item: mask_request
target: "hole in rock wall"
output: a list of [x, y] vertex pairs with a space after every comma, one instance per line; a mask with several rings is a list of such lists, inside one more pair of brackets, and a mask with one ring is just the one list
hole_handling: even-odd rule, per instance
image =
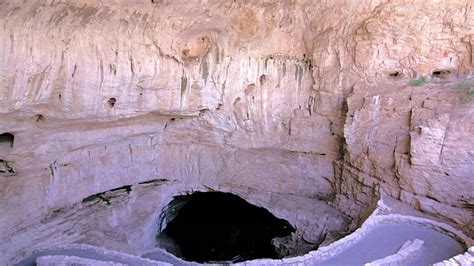
[[0, 145], [2, 145], [10, 147], [10, 148], [13, 147], [14, 139], [14, 135], [10, 133], [2, 133], [4, 134], [0, 134]]
[[398, 71], [393, 71], [395, 72], [391, 72], [389, 75], [389, 77], [394, 78], [398, 78], [402, 77], [402, 72]]
[[432, 72], [432, 76], [438, 78], [443, 78], [443, 79], [448, 77], [451, 73], [451, 71], [449, 70], [435, 70]]
[[117, 100], [115, 99], [117, 98], [111, 98], [107, 101], [107, 105], [110, 109], [114, 108], [115, 105]]
[[2, 133], [4, 134], [0, 134], [0, 156], [6, 156], [12, 148], [14, 143], [14, 135], [10, 133]]
[[44, 116], [40, 114], [36, 115], [35, 114], [34, 120], [35, 118], [35, 122], [37, 122], [37, 123], [45, 120]]
[[175, 197], [160, 216], [160, 225], [163, 229], [165, 221], [167, 221], [165, 228], [158, 234], [157, 238], [160, 246], [169, 252], [189, 261], [202, 262], [225, 261], [236, 262], [260, 258], [281, 258], [271, 240], [287, 236], [296, 230], [286, 221], [275, 217], [266, 209], [252, 205], [236, 195], [219, 192], [198, 192], [190, 195]]

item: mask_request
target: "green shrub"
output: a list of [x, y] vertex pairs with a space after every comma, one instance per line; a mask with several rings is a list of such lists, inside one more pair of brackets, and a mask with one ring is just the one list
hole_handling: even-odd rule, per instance
[[418, 79], [414, 79], [410, 81], [410, 85], [413, 86], [421, 86], [427, 83], [428, 81], [427, 77], [423, 76], [422, 76]]
[[470, 87], [468, 92], [470, 96], [474, 96], [474, 87]]
[[458, 84], [455, 89], [460, 95], [459, 96], [461, 103], [468, 103], [473, 99], [474, 93], [474, 79], [472, 78], [468, 78], [459, 83]]

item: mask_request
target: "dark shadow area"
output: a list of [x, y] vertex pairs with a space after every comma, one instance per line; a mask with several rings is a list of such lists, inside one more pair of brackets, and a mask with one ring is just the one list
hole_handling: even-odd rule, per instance
[[169, 221], [165, 228], [158, 236], [161, 245], [168, 251], [186, 260], [200, 262], [225, 261], [237, 262], [247, 260], [261, 258], [280, 258], [271, 242], [272, 238], [288, 236], [295, 230], [287, 221], [277, 218], [266, 209], [252, 205], [236, 195], [219, 192], [198, 192], [191, 195], [175, 197], [164, 212], [165, 217], [161, 218]]
[[16, 174], [16, 172], [13, 168], [10, 163], [2, 159], [0, 159], [0, 176], [12, 176]]
[[14, 135], [10, 133], [2, 133], [4, 134], [0, 134], [0, 144], [2, 144], [6, 145], [10, 147], [13, 147], [14, 139]]
[[432, 72], [432, 76], [438, 78], [444, 79], [448, 77], [451, 73], [451, 71], [449, 70], [435, 70]]
[[117, 101], [116, 98], [110, 98], [107, 102], [107, 104], [110, 109], [114, 108], [115, 105]]
[[390, 73], [389, 72], [389, 77], [394, 78], [401, 78], [403, 74], [401, 74], [403, 73], [399, 71], [395, 71]]

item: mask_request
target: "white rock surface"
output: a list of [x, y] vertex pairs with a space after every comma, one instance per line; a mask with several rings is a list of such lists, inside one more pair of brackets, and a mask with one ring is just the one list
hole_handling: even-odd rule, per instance
[[[313, 1], [309, 0], [267, 1], [104, 0], [99, 3], [91, 0], [0, 1], [0, 134], [10, 131], [14, 136], [14, 146], [0, 145], [0, 207], [3, 214], [0, 218], [0, 252], [5, 252], [0, 264], [5, 264], [28, 253], [49, 236], [55, 236], [50, 244], [79, 241], [89, 222], [85, 217], [79, 226], [69, 219], [86, 215], [101, 228], [126, 226], [132, 206], [151, 219], [140, 223], [153, 223], [151, 213], [157, 213], [174, 195], [195, 190], [236, 191], [251, 201], [263, 194], [293, 195], [327, 202], [355, 220], [354, 226], [366, 217], [381, 191], [432, 215], [444, 219], [473, 236], [474, 142], [470, 141], [474, 130], [474, 101], [468, 90], [474, 85], [471, 75], [474, 57], [474, 6], [470, 0], [448, 1]], [[166, 187], [155, 186], [163, 195], [141, 196], [134, 191], [119, 210], [91, 210], [81, 206], [77, 214], [66, 215], [55, 221], [57, 213], [71, 213], [88, 196], [149, 180], [166, 180]], [[153, 235], [137, 245], [140, 233], [132, 233], [126, 247], [115, 247], [131, 251], [152, 244]], [[281, 214], [285, 212], [269, 200], [260, 204]], [[427, 84], [410, 85], [411, 80], [426, 77]], [[150, 205], [138, 202], [148, 196]], [[111, 248], [116, 244], [112, 241], [104, 246]]]

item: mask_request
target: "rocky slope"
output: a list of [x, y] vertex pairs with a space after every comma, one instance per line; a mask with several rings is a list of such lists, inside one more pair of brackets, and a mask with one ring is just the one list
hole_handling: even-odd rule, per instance
[[[164, 180], [163, 195], [155, 194], [149, 199], [157, 205], [126, 203], [127, 208], [146, 208], [150, 225], [172, 196], [194, 190], [232, 191], [260, 205], [279, 213], [278, 205], [267, 195], [294, 195], [329, 203], [345, 214], [336, 214], [334, 231], [349, 218], [361, 218], [380, 192], [389, 195], [424, 211], [454, 223], [473, 236], [474, 142], [470, 141], [474, 126], [474, 80], [470, 77], [474, 56], [474, 5], [469, 1], [356, 1], [224, 1], [108, 0], [104, 1], [74, 0], [12, 1], [0, 1], [0, 133], [10, 133], [0, 136], [0, 206], [3, 213], [0, 217], [1, 239], [13, 239], [18, 244], [32, 238], [21, 234], [55, 211], [68, 209], [91, 195], [151, 180]], [[104, 227], [122, 225], [111, 212], [106, 210]], [[15, 246], [3, 241], [1, 250], [9, 250], [7, 261], [15, 256]], [[116, 247], [135, 251], [144, 246], [130, 247]], [[50, 229], [53, 236], [62, 231]]]

